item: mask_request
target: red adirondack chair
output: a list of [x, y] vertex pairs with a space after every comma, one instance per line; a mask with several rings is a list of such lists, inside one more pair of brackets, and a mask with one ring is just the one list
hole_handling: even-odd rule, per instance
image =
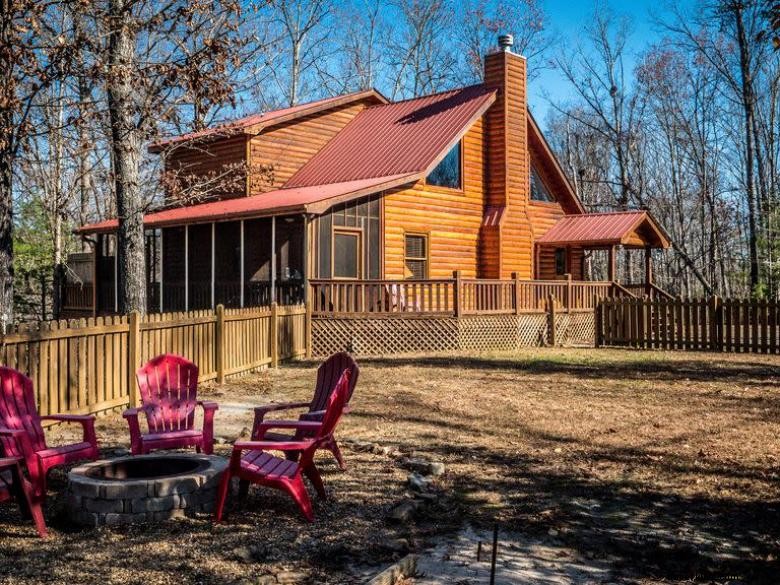
[[[342, 373], [347, 369], [350, 373], [350, 379], [345, 402], [345, 412], [349, 412], [348, 404], [351, 398], [359, 376], [359, 367], [352, 357], [348, 353], [342, 352], [333, 355], [320, 365], [317, 374], [317, 380], [314, 395], [311, 402], [273, 404], [256, 407], [252, 438], [256, 441], [258, 430], [266, 415], [271, 412], [303, 408], [308, 407], [308, 412], [301, 414], [299, 420], [321, 422], [325, 407], [339, 380]], [[264, 440], [285, 442], [298, 440], [306, 437], [308, 432], [304, 429], [297, 429], [294, 434], [286, 433], [267, 433]], [[342, 470], [347, 469], [336, 441], [332, 434], [321, 442], [321, 448], [326, 449], [332, 452]]]
[[41, 503], [41, 498], [34, 495], [33, 487], [23, 474], [21, 468], [21, 459], [14, 457], [9, 458], [0, 458], [0, 502], [15, 499], [19, 506], [23, 517], [32, 518], [40, 537], [45, 538], [47, 534]]
[[[218, 408], [217, 403], [197, 400], [198, 369], [196, 365], [182, 357], [170, 354], [166, 354], [153, 358], [136, 372], [142, 403], [141, 407], [127, 409], [122, 415], [128, 422], [131, 438], [131, 451], [134, 455], [147, 453], [155, 449], [184, 448], [194, 446], [199, 453], [212, 454], [214, 441], [213, 430], [214, 413]], [[194, 428], [195, 412], [197, 405], [204, 409], [204, 419], [202, 431]], [[145, 434], [140, 433], [139, 412], [145, 413], [149, 432]]]
[[[54, 467], [68, 464], [81, 459], [97, 459], [99, 455], [94, 426], [95, 417], [90, 415], [55, 415], [39, 416], [35, 405], [32, 380], [12, 368], [0, 367], [0, 440], [5, 456], [24, 459], [26, 465], [35, 498], [43, 498], [46, 494], [46, 477], [49, 470]], [[47, 447], [41, 421], [50, 420], [65, 422], [77, 422], [83, 426], [83, 440], [79, 443], [49, 448]]]
[[[291, 495], [308, 521], [313, 521], [314, 517], [310, 500], [301, 475], [306, 475], [314, 486], [320, 498], [325, 499], [326, 495], [321, 477], [313, 461], [314, 453], [332, 433], [343, 412], [349, 388], [350, 372], [347, 368], [343, 373], [327, 402], [321, 421], [290, 421], [278, 420], [261, 423], [257, 429], [257, 440], [235, 442], [229, 467], [224, 474], [218, 492], [214, 521], [221, 522], [224, 506], [232, 477], [238, 477], [242, 485], [243, 492], [251, 482], [282, 490]], [[312, 437], [286, 442], [265, 440], [267, 431], [273, 428], [304, 430], [311, 433]], [[300, 461], [294, 461], [269, 454], [269, 450], [300, 453]]]

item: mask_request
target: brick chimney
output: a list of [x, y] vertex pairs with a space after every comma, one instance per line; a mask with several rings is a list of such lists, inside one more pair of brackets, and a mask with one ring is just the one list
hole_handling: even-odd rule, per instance
[[532, 237], [526, 212], [529, 190], [529, 161], [527, 141], [527, 94], [526, 59], [510, 51], [512, 42], [511, 35], [502, 35], [499, 39], [499, 50], [486, 56], [484, 64], [484, 84], [498, 89], [497, 98], [486, 114], [487, 158], [487, 178], [486, 203], [494, 213], [501, 207], [501, 222], [494, 230], [486, 229], [481, 257], [481, 271], [483, 276], [489, 278], [509, 277], [512, 272], [517, 272], [520, 277], [529, 279], [532, 275]]

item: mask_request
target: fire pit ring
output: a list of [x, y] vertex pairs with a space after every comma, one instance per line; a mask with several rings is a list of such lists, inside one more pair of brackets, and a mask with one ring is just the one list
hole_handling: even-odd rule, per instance
[[194, 512], [212, 512], [217, 488], [228, 461], [220, 457], [203, 455], [174, 453], [170, 454], [155, 454], [96, 461], [79, 466], [70, 471], [67, 501], [67, 509], [70, 519], [78, 524], [88, 526], [111, 525], [162, 521]]

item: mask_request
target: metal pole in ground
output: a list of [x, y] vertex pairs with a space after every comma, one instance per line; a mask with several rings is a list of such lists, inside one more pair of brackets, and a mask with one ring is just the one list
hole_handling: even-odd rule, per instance
[[493, 534], [493, 542], [491, 564], [490, 585], [495, 585], [496, 562], [497, 558], [498, 532], [498, 524], [495, 524]]

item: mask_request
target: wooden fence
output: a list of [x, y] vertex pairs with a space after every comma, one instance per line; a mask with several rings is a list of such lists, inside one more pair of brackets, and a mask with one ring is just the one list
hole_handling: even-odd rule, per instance
[[717, 296], [707, 299], [660, 298], [652, 299], [606, 299], [599, 304], [596, 313], [596, 346], [621, 346], [663, 349], [720, 351], [750, 353], [780, 353], [780, 303], [776, 301], [731, 299], [720, 300]]
[[355, 281], [315, 279], [310, 281], [312, 310], [314, 316], [344, 315], [415, 314], [459, 317], [463, 315], [490, 315], [530, 313], [545, 311], [551, 296], [562, 310], [593, 310], [601, 299], [615, 297], [631, 297], [632, 293], [614, 282], [597, 282], [575, 281], [570, 278], [559, 280], [521, 280], [516, 278], [504, 280], [462, 278], [456, 271], [452, 279], [420, 280], [365, 280]]
[[0, 363], [20, 370], [33, 379], [40, 414], [69, 413], [86, 414], [137, 403], [137, 388], [134, 376], [135, 369], [153, 356], [163, 353], [178, 353], [198, 364], [201, 380], [218, 380], [304, 354], [306, 350], [306, 309], [302, 306], [274, 306], [261, 308], [225, 309], [219, 305], [215, 311], [198, 311], [140, 316], [103, 317], [42, 323], [35, 328], [22, 326], [0, 338]]

